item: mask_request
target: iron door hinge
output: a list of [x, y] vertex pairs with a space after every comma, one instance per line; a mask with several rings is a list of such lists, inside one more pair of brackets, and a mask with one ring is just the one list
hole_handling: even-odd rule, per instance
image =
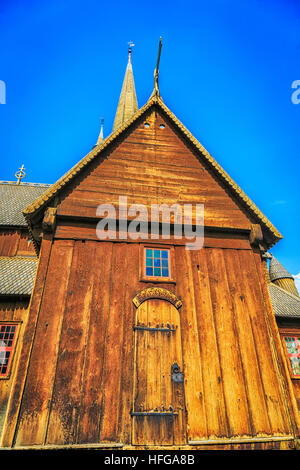
[[136, 325], [133, 326], [133, 330], [144, 330], [152, 332], [159, 332], [166, 333], [168, 337], [169, 335], [170, 337], [171, 332], [176, 332], [176, 327], [175, 329], [173, 324], [171, 328], [171, 326], [168, 322], [166, 325], [166, 327], [157, 325], [156, 327], [151, 327], [150, 324], [147, 326], [143, 324], [141, 326], [140, 324]]

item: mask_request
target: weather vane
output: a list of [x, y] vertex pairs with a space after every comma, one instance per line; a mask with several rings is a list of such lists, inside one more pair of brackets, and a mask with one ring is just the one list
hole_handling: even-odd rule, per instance
[[129, 51], [131, 52], [131, 48], [135, 46], [135, 44], [131, 41], [128, 42], [129, 47]]
[[15, 177], [17, 178], [17, 184], [20, 184], [21, 178], [22, 180], [25, 176], [25, 170], [24, 165], [23, 163], [21, 168], [18, 169], [20, 170], [15, 173]]

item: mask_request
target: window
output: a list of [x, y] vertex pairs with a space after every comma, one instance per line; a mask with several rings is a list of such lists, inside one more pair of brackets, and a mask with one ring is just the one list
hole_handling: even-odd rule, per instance
[[15, 344], [17, 329], [17, 324], [0, 324], [0, 378], [4, 378], [8, 377], [11, 365], [13, 350]]
[[176, 283], [175, 274], [174, 257], [175, 259], [174, 247], [161, 244], [152, 244], [142, 245], [141, 243], [140, 248], [140, 269], [139, 267], [140, 280], [144, 282], [163, 283]]
[[142, 273], [141, 279], [145, 281], [162, 282], [174, 282], [172, 268], [173, 247], [168, 248], [161, 246], [155, 246], [151, 246], [141, 247], [142, 250], [141, 255], [141, 260], [142, 264], [141, 275]]
[[292, 373], [292, 377], [295, 377], [300, 378], [300, 334], [298, 335], [286, 334], [282, 337], [284, 338], [284, 342], [289, 360], [290, 368]]
[[158, 277], [169, 278], [170, 271], [169, 262], [169, 250], [149, 248], [145, 248], [146, 254], [146, 276], [154, 277]]

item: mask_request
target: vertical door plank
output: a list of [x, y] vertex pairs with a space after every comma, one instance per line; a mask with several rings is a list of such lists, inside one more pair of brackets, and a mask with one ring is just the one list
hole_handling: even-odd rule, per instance
[[[135, 330], [135, 353], [134, 360], [135, 366], [134, 370], [133, 409], [134, 412], [146, 411], [147, 378], [148, 371], [147, 368], [147, 357], [148, 335], [147, 330]], [[145, 442], [145, 417], [133, 417], [133, 435], [132, 439], [133, 445], [143, 445]], [[136, 325], [146, 325], [148, 321], [148, 313], [147, 302], [143, 302], [136, 311]]]
[[[148, 338], [147, 351], [147, 383], [146, 406], [146, 411], [160, 411], [161, 403], [161, 399], [160, 395], [161, 389], [161, 362], [164, 351], [161, 350], [161, 333], [157, 331], [145, 331]], [[155, 417], [146, 417], [145, 421], [146, 425], [145, 434], [147, 443], [154, 445], [160, 443], [160, 432], [161, 418]], [[151, 299], [146, 301], [148, 310], [147, 323], [147, 327], [156, 327], [162, 323], [162, 308], [159, 299]]]
[[[160, 354], [159, 361], [160, 359], [160, 373], [159, 377], [160, 385], [160, 411], [169, 411], [169, 406], [175, 407], [174, 398], [172, 393], [171, 374], [171, 366], [174, 354], [174, 346], [176, 339], [175, 333], [168, 334], [166, 333], [158, 333]], [[164, 417], [160, 419], [160, 434], [161, 442], [165, 445], [173, 445], [174, 424], [173, 419]], [[168, 323], [172, 326], [172, 313], [171, 309], [172, 305], [166, 301], [161, 301], [157, 300], [160, 317], [160, 325], [166, 328]]]

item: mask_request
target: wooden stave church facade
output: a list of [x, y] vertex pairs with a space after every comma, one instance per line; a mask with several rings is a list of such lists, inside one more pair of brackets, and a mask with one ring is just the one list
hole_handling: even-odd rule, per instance
[[[134, 449], [152, 448], [201, 449], [295, 448], [299, 434], [299, 419], [296, 388], [293, 384], [268, 289], [265, 252], [281, 238], [280, 234], [166, 106], [158, 92], [154, 93], [144, 107], [136, 112], [132, 68], [129, 60], [124, 81], [130, 85], [130, 90], [122, 89], [117, 115], [121, 117], [110, 136], [96, 145], [88, 155], [59, 181], [45, 190], [24, 212], [30, 237], [39, 259], [31, 298], [20, 297], [22, 315], [12, 306], [10, 317], [4, 300], [0, 321], [14, 321], [21, 326], [10, 379], [0, 381], [2, 424], [1, 446], [5, 448], [56, 447], [87, 447]], [[101, 203], [114, 203], [117, 208], [119, 195], [127, 196], [128, 204], [143, 203], [149, 208], [152, 203], [205, 203], [204, 247], [198, 251], [185, 250], [186, 239], [112, 239], [100, 242], [96, 234], [96, 208]], [[145, 278], [143, 271], [143, 247], [169, 249], [172, 277], [166, 280]], [[142, 330], [139, 326], [160, 326], [164, 330], [169, 321], [174, 332]], [[178, 364], [183, 381], [171, 381], [171, 365]], [[122, 114], [119, 106], [128, 107]]]

